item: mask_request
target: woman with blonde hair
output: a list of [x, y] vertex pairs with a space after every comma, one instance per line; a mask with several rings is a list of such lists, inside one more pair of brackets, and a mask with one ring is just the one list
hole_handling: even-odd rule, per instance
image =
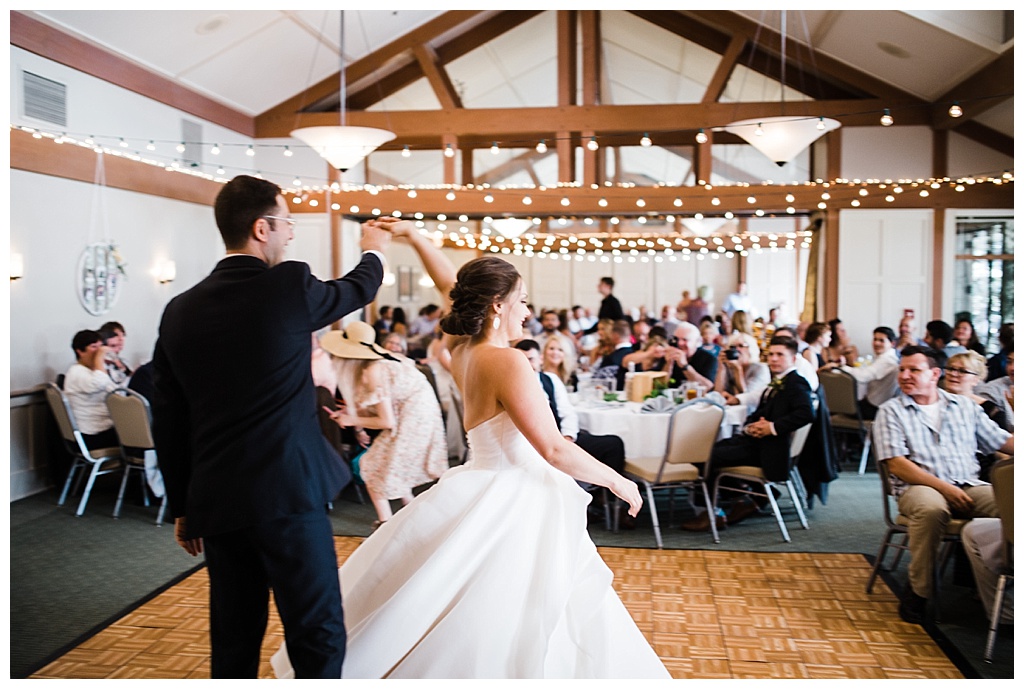
[[755, 362], [760, 361], [760, 349], [756, 338], [753, 332], [753, 327], [747, 312], [738, 310], [733, 313], [731, 320], [732, 332], [728, 337], [726, 343], [727, 347], [737, 346], [741, 342], [747, 344], [750, 358]]
[[573, 372], [568, 363], [569, 355], [560, 338], [556, 337], [551, 337], [545, 343], [541, 351], [542, 361], [542, 371], [553, 374], [561, 380], [563, 384], [568, 385]]

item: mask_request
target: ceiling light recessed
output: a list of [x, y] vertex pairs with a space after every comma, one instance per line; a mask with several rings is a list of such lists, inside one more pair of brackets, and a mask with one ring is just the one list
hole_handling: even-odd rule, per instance
[[206, 35], [216, 31], [226, 24], [229, 18], [227, 14], [219, 13], [208, 18], [198, 24], [195, 30], [197, 34]]
[[876, 44], [879, 49], [892, 56], [902, 59], [906, 59], [911, 57], [911, 53], [901, 47], [885, 41], [881, 41]]

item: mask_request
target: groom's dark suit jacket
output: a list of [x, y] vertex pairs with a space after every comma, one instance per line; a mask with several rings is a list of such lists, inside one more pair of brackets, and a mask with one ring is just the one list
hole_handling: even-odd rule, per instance
[[777, 435], [760, 438], [739, 434], [716, 444], [712, 455], [712, 472], [718, 467], [752, 464], [757, 460], [769, 481], [785, 481], [790, 469], [790, 434], [797, 429], [813, 421], [814, 417], [810, 387], [806, 380], [794, 369], [783, 378], [781, 387], [777, 389], [766, 389], [757, 408], [748, 416], [745, 425], [763, 418], [773, 423]]
[[242, 255], [225, 257], [208, 277], [170, 302], [164, 311], [154, 355], [156, 392], [153, 402], [153, 426], [159, 464], [165, 480], [172, 516], [185, 516], [189, 538], [232, 531], [287, 515], [324, 509], [342, 488], [347, 473], [318, 426], [316, 396], [311, 376], [311, 334], [372, 301], [381, 283], [384, 269], [378, 256], [366, 253], [357, 267], [340, 279], [323, 282], [314, 277], [305, 263], [287, 261], [272, 268], [256, 257]]

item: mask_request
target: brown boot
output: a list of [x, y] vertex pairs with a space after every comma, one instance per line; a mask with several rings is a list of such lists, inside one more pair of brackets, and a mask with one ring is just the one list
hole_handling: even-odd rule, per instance
[[[683, 530], [695, 532], [706, 532], [710, 531], [710, 519], [706, 510], [695, 518], [682, 522], [679, 528]], [[716, 529], [721, 530], [726, 529], [726, 520], [721, 516], [716, 516]]]

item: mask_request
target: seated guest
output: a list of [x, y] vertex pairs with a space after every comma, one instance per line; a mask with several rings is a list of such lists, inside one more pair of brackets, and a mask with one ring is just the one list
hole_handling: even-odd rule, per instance
[[106, 395], [118, 388], [106, 371], [106, 360], [109, 350], [103, 344], [98, 332], [84, 329], [74, 335], [72, 346], [77, 361], [66, 372], [63, 389], [78, 427], [88, 448], [95, 449], [118, 446], [119, 441], [106, 405]]
[[132, 370], [121, 357], [125, 341], [125, 334], [124, 327], [118, 322], [110, 321], [102, 325], [99, 330], [103, 343], [108, 349], [106, 364], [107, 371], [113, 381], [118, 385], [123, 385], [132, 375]]
[[[555, 376], [566, 386], [574, 384], [574, 372], [568, 364], [569, 356], [561, 340], [550, 337], [541, 349], [541, 370]], [[524, 346], [525, 344], [530, 340], [523, 340]]]
[[665, 351], [665, 360], [661, 370], [669, 372], [669, 387], [677, 387], [686, 381], [703, 385], [709, 391], [713, 388], [718, 366], [718, 360], [706, 351], [700, 348], [701, 338], [699, 329], [688, 321], [678, 325], [673, 337]]
[[1014, 328], [1013, 323], [1004, 323], [999, 330], [998, 338], [1001, 345], [999, 352], [991, 357], [987, 362], [988, 370], [988, 376], [986, 382], [1000, 378], [1006, 375], [1007, 357], [1008, 352], [1012, 351], [1013, 345]]
[[699, 327], [702, 341], [701, 348], [717, 359], [718, 355], [722, 348], [718, 341], [720, 336], [720, 332], [717, 323], [710, 318], [701, 323]]
[[557, 311], [549, 309], [542, 312], [540, 321], [542, 328], [541, 332], [533, 338], [542, 346], [550, 339], [555, 339], [568, 354], [566, 365], [573, 369], [578, 358], [576, 351], [576, 343], [574, 338], [561, 332], [562, 321]]
[[743, 403], [752, 408], [771, 379], [771, 374], [767, 365], [753, 358], [749, 344], [742, 338], [736, 338], [733, 343], [719, 354], [718, 369], [714, 389], [723, 395], [727, 404], [733, 405]]
[[839, 368], [848, 373], [860, 384], [864, 386], [865, 394], [858, 401], [862, 418], [870, 420], [874, 419], [880, 405], [899, 394], [897, 379], [899, 362], [893, 345], [897, 337], [891, 328], [880, 326], [873, 331], [872, 346], [875, 358], [867, 365], [855, 367], [848, 364], [828, 363], [824, 369]]
[[[971, 566], [978, 592], [985, 610], [987, 619], [991, 620], [999, 577], [1006, 567], [1006, 557], [1001, 519], [991, 518], [975, 518], [966, 524], [961, 531], [962, 544]], [[1007, 585], [1005, 591], [1002, 610], [998, 624], [1013, 624], [1013, 586]]]
[[[979, 385], [974, 389], [974, 393], [982, 402], [983, 407], [990, 416], [999, 423], [996, 413], [1001, 413], [1006, 422], [999, 425], [1012, 433], [1014, 429], [1014, 359], [1013, 344], [1011, 343], [1007, 354], [1006, 375], [991, 381]], [[946, 368], [948, 373], [949, 363]]]
[[962, 317], [957, 319], [954, 325], [953, 338], [956, 343], [971, 351], [977, 352], [980, 356], [985, 356], [986, 352], [984, 347], [980, 342], [972, 322], [969, 318]]
[[657, 370], [664, 366], [665, 355], [668, 345], [668, 339], [662, 329], [656, 326], [652, 330], [647, 342], [641, 350], [631, 352], [624, 357], [622, 364], [628, 371], [631, 363], [636, 371], [646, 371]]
[[953, 328], [943, 320], [933, 320], [926, 324], [926, 330], [924, 338], [925, 345], [935, 350], [940, 355], [940, 370], [945, 364], [946, 359], [953, 355], [968, 350], [953, 339]]
[[[817, 374], [817, 370], [805, 357], [798, 355], [796, 364], [797, 370], [807, 381], [812, 391], [815, 392], [819, 389], [819, 380]], [[798, 352], [802, 351], [800, 345], [805, 344], [796, 337], [795, 330], [787, 326], [783, 326], [776, 329], [774, 336], [782, 336], [794, 338], [798, 344]]]
[[[760, 466], [769, 481], [785, 481], [790, 473], [790, 433], [814, 420], [814, 415], [810, 386], [796, 370], [797, 345], [794, 339], [777, 335], [770, 341], [767, 358], [772, 379], [763, 393], [756, 409], [748, 417], [741, 431], [732, 437], [717, 442], [713, 448], [705, 480], [712, 483], [716, 475], [724, 468], [748, 465]], [[724, 521], [730, 525], [738, 523], [759, 510], [761, 505], [749, 496], [743, 496], [734, 502]], [[710, 529], [709, 517], [706, 512], [680, 525], [685, 531], [705, 531]]]
[[154, 388], [153, 379], [153, 361], [148, 361], [135, 370], [128, 382], [127, 387], [143, 396], [149, 401], [153, 399]]
[[[543, 357], [539, 346], [535, 340], [523, 339], [516, 343], [515, 347], [524, 353], [539, 376], [540, 383], [546, 394], [550, 408], [562, 435], [588, 453], [617, 472], [622, 473], [625, 463], [624, 443], [618, 435], [593, 435], [579, 428], [578, 416], [569, 401], [567, 389], [557, 375], [543, 371]], [[627, 515], [624, 519], [620, 515], [620, 525], [626, 528], [633, 528], [634, 519]]]
[[753, 331], [753, 325], [747, 312], [739, 310], [733, 313], [731, 319], [733, 332], [728, 338], [727, 344], [736, 343], [740, 338], [748, 344], [752, 359], [756, 361], [760, 361], [760, 347]]
[[[1013, 433], [1013, 407], [1006, 404], [1006, 399], [994, 389], [984, 390], [987, 384], [981, 383], [986, 373], [985, 359], [974, 351], [967, 351], [952, 356], [946, 361], [942, 386], [949, 393], [966, 397], [981, 406], [984, 412], [1004, 430]], [[979, 478], [984, 481], [988, 481], [990, 469], [997, 458], [995, 454], [978, 454], [981, 468]], [[1001, 398], [1002, 404], [997, 400], [992, 397]]]
[[898, 357], [904, 347], [913, 345], [924, 346], [926, 343], [916, 335], [916, 329], [915, 318], [910, 315], [906, 315], [901, 318], [898, 328], [898, 339], [895, 345]]
[[825, 353], [831, 341], [831, 331], [829, 325], [823, 322], [813, 322], [806, 328], [805, 339], [808, 346], [801, 354], [806, 359], [814, 366], [816, 370], [822, 368], [827, 362], [825, 358]]
[[385, 336], [384, 340], [381, 344], [382, 348], [391, 352], [400, 354], [407, 355], [408, 349], [407, 339], [403, 335], [393, 332]]
[[940, 373], [938, 355], [929, 348], [910, 346], [902, 350], [898, 378], [901, 394], [880, 407], [872, 429], [876, 456], [888, 466], [899, 512], [908, 523], [908, 545], [911, 558], [908, 570], [909, 585], [905, 590], [899, 606], [899, 615], [908, 623], [923, 624], [927, 602], [933, 593], [933, 572], [945, 527], [951, 517], [969, 518], [998, 516], [992, 487], [980, 479], [980, 465], [976, 455], [998, 452], [1013, 455], [1013, 436], [987, 417], [979, 405], [964, 397], [951, 394], [939, 388]]
[[628, 369], [623, 365], [623, 358], [632, 351], [631, 336], [631, 326], [629, 322], [621, 319], [614, 321], [609, 332], [611, 351], [601, 356], [595, 365], [594, 380], [599, 380], [603, 379], [612, 381], [616, 389], [620, 390], [624, 388], [625, 376]]
[[826, 362], [850, 365], [857, 361], [859, 355], [857, 347], [852, 343], [844, 324], [840, 319], [836, 318], [828, 322], [831, 334], [831, 340], [825, 352]]
[[649, 337], [652, 326], [645, 319], [637, 319], [631, 326], [633, 346], [632, 344], [632, 351], [636, 352], [641, 351], [645, 348]]

